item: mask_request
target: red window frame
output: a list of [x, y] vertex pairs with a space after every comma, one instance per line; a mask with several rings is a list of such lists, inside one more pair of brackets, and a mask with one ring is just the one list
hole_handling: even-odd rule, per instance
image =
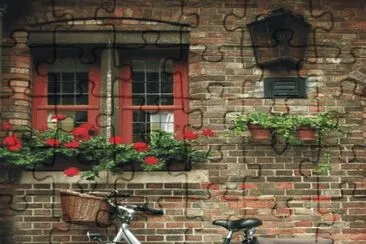
[[99, 99], [100, 97], [100, 67], [95, 65], [91, 66], [88, 70], [88, 77], [89, 81], [88, 92], [88, 105], [47, 105], [47, 90], [48, 74], [46, 65], [40, 65], [34, 73], [33, 86], [32, 123], [32, 127], [36, 129], [41, 129], [47, 127], [47, 111], [54, 111], [61, 114], [64, 111], [88, 111], [88, 117], [87, 122], [95, 125], [96, 129], [98, 130], [97, 120], [100, 113], [99, 109], [100, 103]]
[[[154, 111], [173, 111], [174, 117], [174, 131], [176, 139], [182, 139], [183, 137], [184, 130], [188, 125], [188, 66], [187, 57], [173, 62], [173, 105], [132, 105], [132, 69], [131, 71], [132, 63], [132, 58], [131, 57], [124, 59], [124, 65], [120, 71], [120, 109], [119, 113], [120, 129], [120, 133], [125, 143], [131, 143], [133, 139], [132, 137], [133, 131], [133, 110]], [[145, 58], [151, 59], [149, 56]], [[140, 55], [139, 59], [142, 59]], [[159, 60], [159, 57], [155, 58]]]

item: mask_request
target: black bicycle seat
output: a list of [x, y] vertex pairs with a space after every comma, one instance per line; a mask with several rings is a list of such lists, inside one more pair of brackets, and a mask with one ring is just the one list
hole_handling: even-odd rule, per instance
[[213, 221], [213, 224], [219, 226], [226, 228], [226, 229], [231, 231], [233, 230], [237, 230], [251, 228], [256, 227], [262, 225], [262, 221], [258, 219], [254, 218], [240, 218], [242, 219], [232, 220], [217, 220]]

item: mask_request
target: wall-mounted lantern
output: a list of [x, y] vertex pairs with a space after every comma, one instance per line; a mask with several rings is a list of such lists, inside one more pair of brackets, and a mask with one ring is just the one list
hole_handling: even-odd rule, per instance
[[249, 23], [247, 26], [250, 32], [253, 46], [254, 54], [256, 58], [257, 65], [263, 68], [280, 68], [295, 69], [301, 67], [307, 45], [308, 35], [311, 29], [311, 25], [304, 20], [303, 16], [294, 14], [290, 11], [281, 8], [271, 12], [263, 18], [257, 18], [256, 21]]

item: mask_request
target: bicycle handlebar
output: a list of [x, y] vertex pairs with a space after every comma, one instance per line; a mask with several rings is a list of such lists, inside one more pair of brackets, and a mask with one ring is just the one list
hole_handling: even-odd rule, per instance
[[127, 193], [120, 193], [116, 190], [112, 191], [109, 195], [108, 198], [112, 198], [117, 197], [126, 198], [131, 197], [131, 194]]
[[[109, 193], [101, 192], [90, 192], [88, 193], [93, 195], [107, 198], [109, 203], [113, 206], [115, 207], [119, 204], [114, 203], [110, 200], [108, 199], [115, 198], [119, 198], [117, 197], [126, 198], [131, 197], [131, 194], [125, 193], [120, 193], [116, 190], [114, 190]], [[149, 207], [147, 204], [143, 204], [145, 205], [120, 205], [130, 209], [131, 209], [135, 211], [145, 212], [146, 214], [157, 215], [163, 215], [164, 213], [162, 209], [157, 209]]]
[[129, 208], [134, 210], [137, 211], [145, 212], [146, 214], [157, 215], [163, 215], [164, 213], [162, 209], [158, 209], [152, 208], [145, 204], [143, 205], [125, 205], [126, 208]]
[[88, 192], [89, 194], [102, 197], [111, 198], [118, 198], [116, 197], [126, 198], [131, 197], [131, 194], [127, 193], [120, 193], [116, 190], [113, 190], [113, 191], [109, 193], [101, 192]]
[[154, 215], [163, 215], [164, 213], [162, 209], [157, 209], [149, 207], [146, 205], [142, 205], [138, 206], [139, 209], [137, 210], [153, 214]]

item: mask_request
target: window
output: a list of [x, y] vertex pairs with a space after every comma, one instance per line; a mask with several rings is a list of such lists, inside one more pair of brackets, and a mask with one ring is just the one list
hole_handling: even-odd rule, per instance
[[59, 114], [64, 114], [67, 118], [60, 122], [60, 128], [67, 132], [71, 132], [73, 128], [83, 123], [90, 123], [95, 124], [99, 110], [99, 98], [95, 95], [99, 93], [99, 78], [100, 80], [99, 67], [96, 65], [87, 65], [83, 64], [76, 58], [62, 58], [56, 60], [53, 64], [40, 66], [34, 75], [33, 93], [34, 97], [33, 102], [33, 127], [38, 128], [52, 127], [56, 126], [54, 115]]
[[177, 60], [163, 58], [136, 57], [130, 59], [121, 72], [121, 78], [122, 82], [121, 89], [121, 108], [120, 117], [122, 134], [127, 142], [137, 141], [146, 141], [150, 133], [155, 130], [161, 130], [176, 134], [178, 138], [182, 136], [182, 132], [188, 123], [187, 106], [188, 106], [187, 93], [188, 88], [187, 81], [187, 63], [183, 60]]
[[[186, 56], [177, 53], [177, 48], [162, 50], [130, 50], [120, 52], [119, 67], [106, 65], [109, 55], [100, 56], [96, 63], [93, 59], [89, 64], [81, 63], [78, 57], [72, 58], [55, 55], [60, 58], [48, 65], [42, 65], [37, 68], [34, 75], [33, 100], [33, 127], [38, 129], [56, 126], [54, 115], [59, 114], [65, 115], [66, 119], [60, 122], [60, 128], [69, 133], [80, 124], [87, 122], [96, 125], [96, 129], [101, 124], [97, 120], [107, 118], [99, 115], [103, 113], [100, 106], [110, 103], [114, 103], [111, 107], [115, 116], [111, 119], [113, 128], [118, 128], [113, 134], [122, 136], [126, 144], [136, 141], [147, 141], [149, 135], [152, 131], [161, 130], [174, 133], [177, 138], [182, 138], [184, 130], [188, 123], [188, 68]], [[107, 99], [107, 96], [100, 96], [100, 90], [113, 92], [113, 99]], [[111, 84], [102, 77], [110, 75], [114, 76]], [[114, 86], [110, 90], [106, 86]]]

